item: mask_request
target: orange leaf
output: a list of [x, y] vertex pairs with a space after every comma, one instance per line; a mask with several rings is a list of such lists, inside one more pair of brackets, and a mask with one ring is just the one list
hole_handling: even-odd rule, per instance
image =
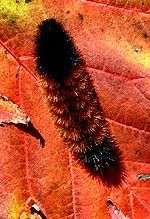
[[[10, 4], [10, 1], [3, 0], [0, 9], [0, 40], [1, 44], [0, 53], [1, 66], [0, 71], [1, 86], [0, 93], [6, 95], [30, 116], [34, 129], [23, 131], [14, 126], [0, 127], [1, 146], [0, 151], [1, 158], [0, 163], [1, 172], [0, 177], [0, 218], [9, 218], [14, 219], [27, 216], [31, 213], [27, 203], [30, 198], [40, 209], [45, 217], [56, 219], [62, 218], [111, 219], [106, 203], [110, 198], [122, 213], [132, 219], [148, 219], [150, 214], [149, 180], [140, 180], [138, 176], [150, 173], [150, 151], [149, 147], [150, 127], [149, 111], [150, 107], [150, 67], [149, 40], [150, 36], [149, 27], [149, 2], [145, 0], [143, 7], [140, 0], [130, 1], [113, 1], [100, 0], [95, 2], [82, 0], [71, 1], [55, 1], [51, 0], [23, 2], [25, 1], [17, 1]], [[90, 177], [81, 166], [77, 164], [60, 137], [46, 103], [41, 86], [39, 84], [33, 55], [34, 39], [36, 28], [39, 22], [49, 17], [54, 17], [61, 21], [74, 39], [76, 46], [80, 49], [94, 84], [106, 117], [110, 125], [111, 130], [124, 156], [124, 163], [127, 170], [126, 182], [119, 188], [108, 188]], [[35, 129], [46, 142], [43, 149], [35, 136]]]

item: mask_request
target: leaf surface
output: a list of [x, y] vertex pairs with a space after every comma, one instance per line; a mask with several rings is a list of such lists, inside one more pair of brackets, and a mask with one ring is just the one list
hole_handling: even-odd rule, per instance
[[[72, 218], [109, 219], [111, 216], [106, 204], [109, 198], [123, 214], [131, 219], [148, 219], [150, 214], [149, 188], [150, 180], [139, 180], [137, 176], [141, 174], [148, 174], [150, 170], [150, 151], [149, 147], [150, 133], [150, 62], [149, 43], [150, 33], [149, 29], [150, 21], [150, 16], [147, 9], [143, 10], [140, 1], [120, 1], [121, 7], [113, 1], [62, 1], [31, 1], [27, 4], [23, 1], [12, 3], [8, 0], [2, 0], [0, 7], [0, 40], [1, 44], [0, 53], [1, 66], [0, 68], [1, 94], [6, 96], [19, 106], [29, 115], [32, 125], [36, 128], [29, 132], [14, 126], [0, 127], [1, 146], [0, 151], [1, 158], [0, 163], [1, 172], [0, 177], [0, 217], [13, 219], [26, 217], [31, 214], [30, 209], [35, 203], [47, 218]], [[92, 78], [106, 117], [110, 125], [110, 129], [123, 153], [125, 166], [127, 170], [126, 182], [119, 188], [107, 188], [103, 183], [93, 180], [75, 161], [60, 137], [46, 103], [42, 88], [39, 82], [38, 74], [35, 69], [35, 61], [33, 56], [34, 38], [38, 23], [48, 17], [55, 17], [61, 21], [70, 33], [86, 61], [87, 69]], [[35, 129], [46, 142], [43, 148], [35, 135]], [[143, 1], [147, 8], [149, 1]]]

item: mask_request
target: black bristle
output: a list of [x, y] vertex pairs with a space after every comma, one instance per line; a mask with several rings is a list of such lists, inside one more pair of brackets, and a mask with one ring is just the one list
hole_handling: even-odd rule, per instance
[[92, 176], [97, 178], [98, 176], [102, 175], [102, 181], [103, 179], [108, 186], [112, 185], [116, 186], [120, 185], [121, 182], [124, 177], [124, 168], [121, 161], [122, 157], [121, 152], [114, 142], [107, 136], [106, 136], [101, 144], [97, 145], [95, 145], [94, 141], [93, 144], [83, 153], [79, 153], [75, 154], [80, 164], [81, 162], [89, 172], [90, 173], [92, 173]]
[[54, 19], [48, 19], [44, 21], [39, 26], [39, 30], [37, 35], [35, 44], [37, 45], [36, 52], [35, 56], [36, 54], [37, 67], [40, 72], [57, 81], [58, 82], [63, 82], [64, 78], [68, 77], [67, 76], [73, 68], [82, 63], [82, 61], [73, 43], [71, 38], [68, 34], [64, 29], [61, 24]]
[[118, 168], [118, 163], [116, 158], [117, 158], [116, 148], [113, 144], [109, 139], [108, 137], [105, 137], [103, 141], [100, 145], [95, 146], [95, 144], [92, 145], [90, 149], [88, 149], [84, 155], [83, 160], [84, 158], [84, 163], [86, 163], [89, 167], [90, 168], [94, 170], [95, 172], [99, 172], [103, 174], [103, 171], [110, 167]]

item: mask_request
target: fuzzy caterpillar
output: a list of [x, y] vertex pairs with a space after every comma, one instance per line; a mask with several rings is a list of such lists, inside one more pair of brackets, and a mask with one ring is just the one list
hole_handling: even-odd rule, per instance
[[85, 69], [83, 60], [74, 44], [72, 39], [60, 23], [54, 19], [46, 19], [38, 27], [37, 34], [35, 40], [35, 47], [36, 67], [44, 82], [43, 84], [49, 105], [56, 125], [61, 136], [67, 144], [70, 150], [75, 157], [85, 168], [92, 176], [99, 176], [108, 184], [117, 185], [120, 180], [122, 170], [121, 153], [113, 138], [111, 137], [107, 122], [104, 117], [103, 112], [92, 81]]

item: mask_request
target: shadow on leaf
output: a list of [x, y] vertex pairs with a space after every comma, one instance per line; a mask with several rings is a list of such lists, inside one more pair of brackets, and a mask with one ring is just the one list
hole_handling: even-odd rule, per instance
[[41, 134], [39, 132], [30, 121], [28, 124], [29, 125], [21, 124], [12, 124], [14, 125], [19, 129], [22, 131], [23, 131], [29, 134], [35, 138], [40, 140], [40, 143], [43, 148], [45, 145], [45, 141]]

